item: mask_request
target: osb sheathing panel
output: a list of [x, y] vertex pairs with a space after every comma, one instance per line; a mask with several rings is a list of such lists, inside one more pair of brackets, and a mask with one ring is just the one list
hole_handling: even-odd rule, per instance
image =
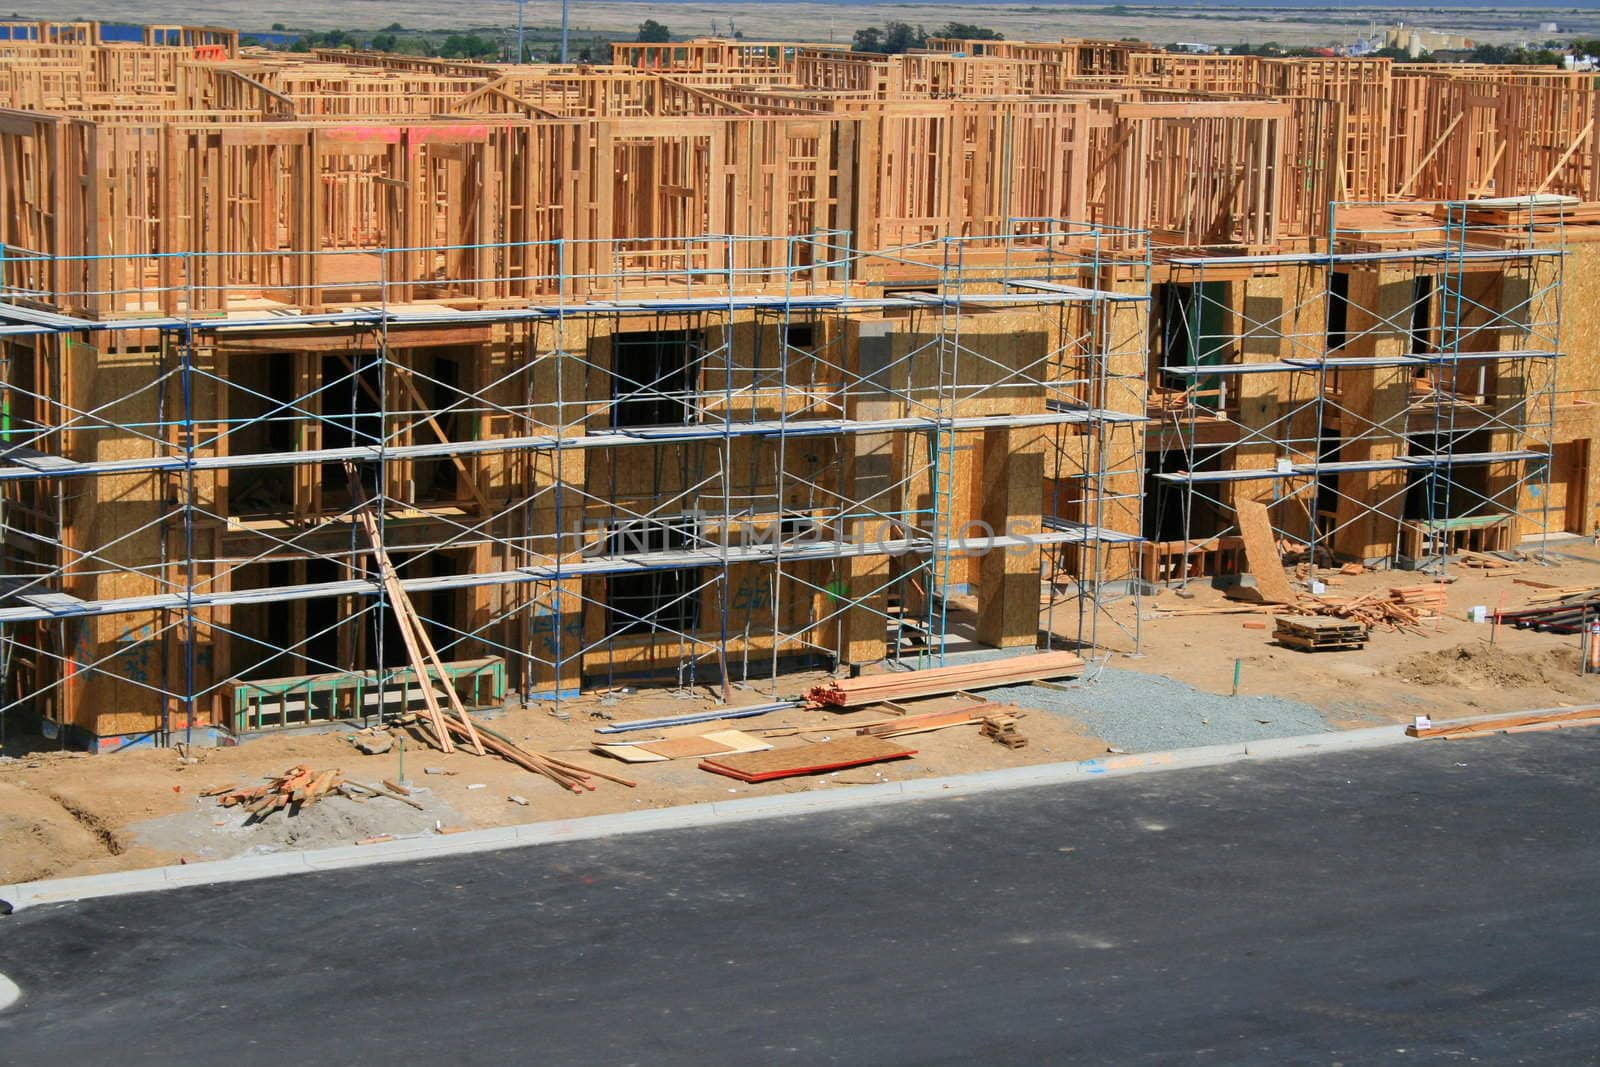
[[[1229, 284], [1229, 316], [1235, 324], [1229, 331], [1237, 338], [1238, 358], [1241, 363], [1269, 363], [1291, 358], [1319, 358], [1326, 329], [1325, 292], [1321, 274], [1291, 265], [1278, 274], [1237, 280]], [[1315, 381], [1309, 374], [1259, 373], [1233, 376], [1224, 380], [1237, 394], [1237, 421], [1241, 428], [1241, 443], [1228, 453], [1234, 469], [1271, 469], [1280, 457], [1302, 462], [1314, 458], [1314, 411], [1304, 410], [1314, 393]], [[1230, 503], [1294, 491], [1294, 483], [1245, 482], [1220, 485], [1222, 499]], [[1275, 514], [1281, 527], [1303, 535], [1309, 534], [1313, 521], [1309, 498], [1303, 491]], [[1285, 451], [1282, 441], [1296, 441], [1296, 447]]]
[[[85, 599], [136, 597], [180, 589], [187, 576], [177, 544], [162, 545], [161, 516], [179, 514], [168, 502], [168, 477], [145, 472], [67, 482], [66, 541], [92, 556], [73, 555], [65, 570], [64, 588]], [[168, 658], [175, 643], [159, 636], [170, 620], [154, 612], [86, 618], [69, 623], [70, 653], [76, 669], [67, 687], [66, 713], [70, 721], [99, 733], [126, 733], [153, 729], [162, 711], [156, 692], [174, 665]], [[171, 445], [158, 444], [133, 427], [150, 427], [163, 415], [177, 417], [171, 405], [182, 402], [171, 388], [164, 399], [155, 386], [162, 358], [160, 352], [137, 348], [101, 350], [75, 342], [67, 354], [72, 404], [98, 409], [93, 416], [79, 418], [69, 441], [69, 453], [78, 461], [111, 461], [173, 454]], [[196, 506], [215, 511], [215, 475], [198, 473], [192, 482]], [[209, 634], [200, 636], [196, 657], [197, 677], [208, 685], [212, 674], [212, 640]], [[197, 410], [211, 410], [218, 402], [213, 384], [198, 382], [194, 402]], [[196, 579], [210, 580], [212, 550], [202, 553]], [[209, 349], [196, 352], [197, 364], [213, 372]], [[200, 532], [196, 552], [215, 542], [204, 530]], [[209, 440], [216, 428], [211, 424], [199, 429]], [[164, 569], [156, 564], [164, 557], [178, 561]]]
[[[1038, 533], [1041, 526], [1045, 433], [1038, 427], [989, 430], [982, 435], [982, 476], [985, 490], [981, 520], [997, 535]], [[1040, 552], [1036, 549], [1007, 549], [984, 552], [980, 558], [978, 637], [981, 642], [999, 647], [1032, 645], [1037, 637], [1040, 611]]]
[[1567, 255], [1561, 281], [1561, 301], [1565, 312], [1561, 324], [1561, 345], [1566, 354], [1558, 369], [1558, 383], [1563, 403], [1600, 401], [1600, 315], [1596, 311], [1600, 306], [1600, 242], [1569, 242], [1566, 247]]
[[[1411, 375], [1409, 367], [1340, 372], [1341, 407], [1362, 415], [1360, 420], [1346, 416], [1341, 460], [1388, 460], [1405, 453], [1405, 411], [1409, 402]], [[1404, 503], [1405, 472], [1394, 470], [1342, 472], [1339, 476], [1338, 527], [1333, 544], [1336, 554], [1361, 561], [1387, 557], [1393, 548]], [[1413, 298], [1413, 277], [1406, 271], [1357, 270], [1351, 274], [1348, 331], [1351, 338], [1344, 351], [1351, 356], [1393, 356], [1406, 354], [1411, 344], [1406, 327]]]

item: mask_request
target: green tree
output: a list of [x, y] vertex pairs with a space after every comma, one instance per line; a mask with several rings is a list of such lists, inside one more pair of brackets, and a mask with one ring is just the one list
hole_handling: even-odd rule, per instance
[[852, 43], [852, 50], [856, 52], [869, 53], [880, 53], [884, 52], [882, 29], [873, 26], [860, 29], [853, 34]]
[[394, 52], [398, 50], [396, 36], [392, 33], [381, 33], [373, 35], [369, 43], [369, 49], [382, 52]]
[[453, 34], [446, 37], [439, 50], [439, 56], [446, 58], [486, 59], [496, 56], [500, 50], [494, 42], [475, 35], [465, 35]]
[[1469, 57], [1469, 62], [1502, 65], [1560, 66], [1560, 57], [1554, 52], [1548, 49], [1531, 50], [1501, 45], [1486, 44], [1475, 47]]
[[639, 25], [636, 41], [647, 43], [665, 43], [671, 41], [671, 33], [669, 28], [653, 19], [648, 19]]
[[958, 22], [949, 22], [934, 32], [933, 36], [937, 37], [967, 40], [1004, 40], [1002, 34], [990, 28], [977, 25]]
[[852, 50], [859, 52], [897, 54], [926, 46], [928, 34], [921, 26], [914, 27], [907, 23], [899, 21], [890, 21], [883, 28], [867, 27], [855, 32], [852, 41]]

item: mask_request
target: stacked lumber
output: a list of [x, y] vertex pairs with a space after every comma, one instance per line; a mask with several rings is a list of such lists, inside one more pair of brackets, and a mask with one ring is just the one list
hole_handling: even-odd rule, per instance
[[1416, 609], [1423, 614], [1443, 614], [1447, 606], [1447, 594], [1442, 587], [1435, 585], [1412, 585], [1414, 586], [1391, 587], [1389, 591], [1390, 600], [1401, 605]]
[[1405, 731], [1408, 736], [1425, 739], [1456, 739], [1484, 736], [1496, 733], [1510, 733], [1600, 724], [1600, 706], [1588, 706], [1583, 708], [1524, 712], [1452, 724], [1440, 724], [1426, 727], [1408, 726]]
[[820, 773], [914, 756], [916, 751], [895, 742], [874, 737], [857, 736], [843, 739], [755, 753], [708, 758], [698, 765], [701, 769], [749, 783]]
[[1077, 675], [1084, 668], [1084, 660], [1071, 652], [1049, 652], [935, 669], [889, 673], [835, 680], [828, 684], [814, 687], [806, 693], [809, 706], [847, 708], [910, 698]]
[[904, 716], [889, 721], [861, 727], [856, 733], [885, 739], [919, 733], [931, 732], [959, 726], [980, 725], [984, 720], [985, 711], [998, 706], [993, 702], [983, 702], [967, 708], [931, 712]]
[[217, 795], [219, 804], [225, 807], [240, 806], [256, 819], [264, 819], [280, 808], [289, 808], [289, 815], [293, 815], [331, 792], [338, 792], [344, 784], [339, 769], [318, 771], [300, 764], [258, 786], [207, 791], [206, 795]]

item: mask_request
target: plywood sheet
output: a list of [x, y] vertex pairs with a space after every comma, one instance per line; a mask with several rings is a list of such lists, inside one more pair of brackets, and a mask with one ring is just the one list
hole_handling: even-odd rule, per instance
[[1266, 507], [1258, 501], [1240, 500], [1236, 506], [1239, 528], [1249, 568], [1256, 580], [1256, 587], [1264, 603], [1295, 604], [1299, 598], [1290, 585], [1282, 564]]
[[630, 763], [659, 762], [675, 759], [714, 755], [723, 756], [772, 749], [772, 744], [740, 730], [724, 730], [636, 744], [604, 744], [596, 746], [598, 751]]
[[628, 763], [639, 763], [662, 762], [668, 761], [669, 757], [645, 750], [640, 744], [599, 744], [594, 747], [596, 751]]
[[917, 752], [898, 743], [867, 736], [858, 736], [842, 739], [742, 755], [715, 757], [700, 762], [702, 769], [748, 782], [757, 782], [816, 773], [913, 756]]
[[683, 758], [721, 754], [730, 754], [735, 751], [735, 747], [701, 736], [670, 739], [639, 746], [651, 752], [669, 759]]

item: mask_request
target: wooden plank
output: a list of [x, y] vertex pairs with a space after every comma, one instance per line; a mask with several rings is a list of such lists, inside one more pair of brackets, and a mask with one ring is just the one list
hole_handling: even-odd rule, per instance
[[1554, 711], [1541, 711], [1516, 713], [1463, 723], [1449, 724], [1438, 724], [1420, 729], [1414, 725], [1406, 728], [1406, 735], [1423, 739], [1471, 733], [1497, 732], [1510, 728], [1582, 720], [1600, 715], [1600, 704], [1580, 708]]

